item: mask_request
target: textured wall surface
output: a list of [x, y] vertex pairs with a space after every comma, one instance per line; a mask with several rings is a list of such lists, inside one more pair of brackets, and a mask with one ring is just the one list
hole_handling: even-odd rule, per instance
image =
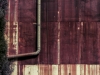
[[[69, 65], [71, 70], [67, 70], [67, 64], [99, 64], [100, 62], [100, 48], [99, 44], [100, 40], [100, 11], [99, 9], [100, 5], [100, 1], [98, 0], [42, 0], [41, 15], [42, 13], [41, 40], [41, 44], [42, 46], [40, 54], [37, 56], [27, 57], [18, 59], [15, 63], [17, 65], [16, 69], [17, 68], [15, 72], [19, 71], [17, 75], [34, 75], [31, 73], [31, 69], [35, 71], [36, 73], [35, 75], [75, 75], [79, 75], [81, 74], [76, 74], [76, 69], [78, 70], [76, 67], [78, 65]], [[8, 12], [6, 17], [7, 19], [6, 37], [8, 42], [8, 46], [9, 52], [8, 50], [8, 55], [12, 55], [19, 54], [36, 51], [36, 4], [36, 0], [8, 0], [9, 2]], [[83, 75], [99, 75], [99, 65], [82, 65], [81, 67], [79, 66], [79, 72]], [[50, 71], [44, 73], [44, 69], [45, 70]], [[53, 74], [56, 69], [56, 73], [58, 74]], [[39, 66], [38, 64], [45, 64]], [[34, 69], [34, 67], [35, 66], [37, 69]], [[53, 71], [52, 69], [56, 68]], [[39, 70], [39, 73], [36, 72]], [[32, 65], [32, 67], [29, 66]], [[86, 69], [87, 67], [88, 71]], [[52, 72], [52, 74], [51, 74], [51, 70]], [[62, 64], [60, 65], [57, 64]]]
[[[99, 46], [100, 34], [99, 32], [100, 30], [99, 26], [100, 28], [99, 16], [98, 16], [95, 18], [92, 17], [95, 16], [100, 13], [99, 12], [98, 8], [99, 4], [98, 5], [99, 1], [98, 0], [92, 1], [78, 1], [62, 0], [64, 1], [58, 0], [51, 0], [47, 1], [43, 0], [41, 10], [42, 10], [41, 14], [42, 14], [41, 39], [42, 40], [41, 43], [42, 47], [39, 56], [35, 56], [27, 58], [23, 58], [21, 62], [21, 64], [39, 64], [37, 63], [44, 64], [80, 64], [78, 63], [87, 64], [99, 64], [100, 62], [99, 60], [100, 56], [100, 50]], [[14, 54], [18, 54], [36, 51], [36, 6], [36, 0], [28, 0], [30, 1], [24, 0], [9, 0], [8, 14], [7, 17], [7, 30], [6, 35], [11, 38], [8, 38], [9, 46], [9, 53], [10, 55]], [[94, 11], [96, 12], [93, 13], [93, 10]], [[87, 13], [91, 12], [90, 14]], [[94, 5], [93, 3], [94, 1]], [[84, 10], [83, 8], [84, 6]], [[83, 14], [84, 12], [84, 16]]]
[[85, 65], [87, 64], [83, 65], [84, 64], [80, 65], [81, 64], [73, 65], [68, 65], [70, 64], [64, 65], [65, 64], [57, 65], [45, 65], [41, 64], [43, 65], [23, 65], [19, 66], [18, 70], [19, 69], [18, 71], [15, 67], [15, 69], [12, 75], [100, 75], [100, 71], [99, 68], [100, 70], [100, 65]]

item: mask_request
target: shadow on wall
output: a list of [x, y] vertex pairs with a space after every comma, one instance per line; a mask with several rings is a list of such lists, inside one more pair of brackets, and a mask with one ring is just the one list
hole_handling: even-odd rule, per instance
[[6, 25], [5, 27], [6, 23], [5, 19], [5, 15], [7, 8], [8, 4], [7, 0], [0, 0], [0, 75], [10, 75], [12, 71], [12, 67], [10, 62], [8, 61], [7, 56], [7, 46], [4, 35], [5, 29]]

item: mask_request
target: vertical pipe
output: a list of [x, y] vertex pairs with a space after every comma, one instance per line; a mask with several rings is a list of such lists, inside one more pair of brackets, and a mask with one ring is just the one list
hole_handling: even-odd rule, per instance
[[38, 0], [37, 5], [37, 51], [38, 49], [37, 53], [39, 51], [40, 53], [41, 43], [41, 0]]
[[12, 55], [8, 56], [8, 59], [17, 58], [24, 57], [28, 56], [37, 55], [40, 53], [41, 47], [41, 0], [37, 0], [37, 51], [36, 52], [24, 53], [25, 54]]

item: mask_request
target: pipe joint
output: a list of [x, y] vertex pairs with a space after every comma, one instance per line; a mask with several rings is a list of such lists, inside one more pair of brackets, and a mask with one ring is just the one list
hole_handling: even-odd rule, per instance
[[[41, 39], [40, 36], [41, 36], [41, 0], [37, 0], [38, 2], [37, 2], [37, 8], [38, 10], [37, 10], [37, 23], [35, 23], [35, 24], [37, 24], [37, 51], [36, 52], [31, 52], [31, 53], [17, 54], [17, 55], [10, 55], [10, 56], [8, 56], [8, 59], [12, 59], [12, 58], [20, 58], [20, 57], [33, 56], [33, 55], [38, 55], [40, 52], [41, 51]], [[34, 24], [34, 23], [33, 24]]]

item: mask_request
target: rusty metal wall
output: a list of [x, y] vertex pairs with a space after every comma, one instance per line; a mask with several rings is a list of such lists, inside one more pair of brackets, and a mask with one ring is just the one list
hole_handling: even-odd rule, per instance
[[[20, 41], [19, 44], [19, 51], [18, 49], [19, 53], [19, 54], [24, 53], [36, 51], [36, 25], [33, 23], [36, 23], [36, 0], [29, 0], [27, 3], [27, 0], [19, 0], [18, 3], [18, 15], [19, 29], [19, 36], [18, 36]], [[20, 64], [31, 64], [35, 63], [36, 65], [37, 61], [37, 58], [32, 57], [30, 58], [25, 58], [26, 60], [20, 62]]]
[[[41, 11], [42, 16], [41, 39], [41, 51], [39, 55], [30, 57], [21, 58], [14, 62], [15, 64], [15, 69], [12, 75], [81, 75], [99, 75], [100, 71], [99, 72], [100, 66], [96, 64], [100, 64], [100, 48], [99, 44], [100, 40], [100, 13], [99, 9], [100, 5], [100, 1], [98, 0], [42, 0], [42, 4]], [[12, 55], [30, 52], [36, 51], [36, 4], [36, 0], [8, 0], [9, 4], [7, 13], [6, 17], [7, 21], [7, 25], [5, 35], [6, 39], [7, 37], [8, 47], [8, 55]], [[91, 65], [86, 65], [88, 64], [93, 64]]]
[[[100, 56], [100, 52], [99, 43], [100, 35], [99, 30], [100, 32], [99, 12], [100, 14], [98, 7], [99, 9], [99, 1], [97, 0], [93, 1], [95, 0], [89, 1], [91, 0], [85, 1], [81, 0], [83, 1], [76, 0], [78, 1], [70, 0], [62, 0], [64, 1], [58, 0], [43, 0], [41, 10], [42, 10], [41, 15], [42, 13], [42, 25], [41, 29], [42, 33], [41, 38], [42, 39], [41, 43], [42, 47], [39, 56], [36, 56], [19, 59], [18, 63], [21, 64], [82, 64], [99, 64], [100, 62], [99, 60]], [[36, 0], [28, 0], [30, 1], [24, 0], [9, 0], [9, 3], [8, 10], [6, 18], [7, 18], [7, 25], [6, 34], [8, 43], [8, 47], [9, 51], [8, 53], [9, 55], [18, 54], [36, 51], [36, 6]]]
[[68, 64], [66, 65], [63, 64], [59, 65], [45, 65], [41, 64], [43, 65], [24, 65], [18, 66], [21, 67], [22, 66], [22, 68], [18, 70], [17, 71], [16, 67], [12, 75], [100, 75], [100, 71], [99, 68], [100, 70], [100, 65], [88, 65], [84, 64], [86, 65], [83, 64], [79, 65], [81, 64], [73, 65]]

